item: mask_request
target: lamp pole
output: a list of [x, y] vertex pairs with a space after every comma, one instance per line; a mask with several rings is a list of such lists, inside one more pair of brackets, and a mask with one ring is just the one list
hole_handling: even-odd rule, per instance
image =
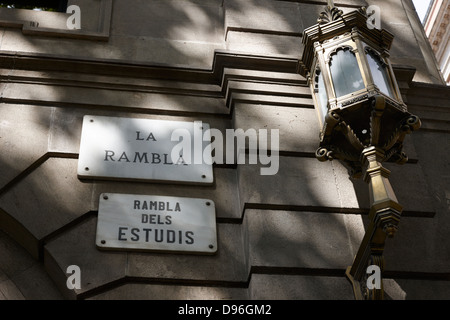
[[382, 274], [384, 267], [384, 258], [383, 254], [386, 237], [393, 237], [398, 227], [402, 210], [402, 206], [398, 204], [397, 199], [391, 186], [388, 179], [390, 171], [383, 167], [381, 162], [385, 155], [383, 151], [375, 147], [368, 147], [362, 153], [361, 157], [365, 172], [364, 179], [369, 185], [371, 204], [369, 215], [369, 219], [370, 223], [351, 267], [347, 267], [346, 275], [352, 284], [355, 297], [358, 300], [366, 299], [383, 300], [383, 284], [381, 280], [378, 287], [367, 287], [367, 270], [370, 265], [376, 265]]
[[[381, 274], [384, 268], [384, 258], [383, 254], [385, 243], [387, 237], [392, 238], [395, 234], [398, 228], [403, 208], [398, 202], [393, 189], [389, 181], [390, 171], [382, 166], [382, 161], [386, 159], [386, 152], [379, 146], [380, 134], [381, 130], [380, 125], [386, 102], [384, 97], [378, 96], [373, 101], [372, 106], [373, 108], [371, 122], [372, 134], [370, 146], [364, 149], [361, 153], [361, 164], [364, 170], [364, 181], [369, 184], [370, 204], [369, 219], [370, 223], [353, 262], [352, 266], [347, 268], [346, 275], [352, 284], [354, 292], [355, 298], [359, 300], [365, 299], [382, 300], [384, 296], [383, 284], [380, 280], [380, 286], [369, 288], [367, 285], [367, 270], [370, 265], [375, 265], [379, 267]], [[412, 115], [404, 121], [402, 128], [403, 136], [399, 138], [403, 141], [404, 135], [420, 128], [421, 123], [418, 117]]]

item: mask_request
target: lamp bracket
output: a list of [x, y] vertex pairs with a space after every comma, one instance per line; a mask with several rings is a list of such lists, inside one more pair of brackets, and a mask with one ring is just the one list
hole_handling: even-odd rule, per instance
[[[421, 124], [420, 119], [416, 116], [397, 108], [396, 105], [391, 104], [391, 100], [380, 94], [375, 94], [374, 96], [362, 101], [357, 101], [352, 105], [334, 109], [329, 111], [325, 118], [323, 127], [321, 131], [320, 144], [316, 152], [316, 157], [321, 161], [337, 159], [341, 160], [350, 169], [352, 177], [357, 178], [361, 177], [362, 169], [360, 159], [361, 153], [365, 148], [374, 147], [383, 152], [383, 156], [379, 162], [389, 161], [404, 165], [409, 159], [403, 151], [403, 142], [406, 135], [420, 128]], [[368, 115], [366, 119], [359, 117], [357, 122], [352, 118], [354, 114]], [[365, 134], [360, 133], [362, 127], [366, 132]], [[387, 127], [390, 127], [389, 134], [387, 132]], [[365, 126], [361, 123], [368, 123]], [[394, 113], [395, 117], [391, 118]]]

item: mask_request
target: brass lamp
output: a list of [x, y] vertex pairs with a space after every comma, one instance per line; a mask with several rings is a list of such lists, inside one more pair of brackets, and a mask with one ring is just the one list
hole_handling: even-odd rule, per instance
[[352, 285], [356, 299], [383, 299], [383, 287], [370, 289], [366, 286], [367, 268], [371, 265], [377, 265], [382, 272], [384, 265], [383, 253], [386, 237], [393, 237], [399, 225], [402, 207], [398, 202], [388, 179], [390, 171], [383, 167], [381, 163], [387, 161], [402, 164], [409, 160], [402, 150], [405, 135], [420, 128], [421, 124], [419, 118], [409, 113], [402, 99], [389, 58], [389, 52], [394, 36], [387, 31], [374, 28], [368, 23], [368, 14], [365, 8], [345, 14], [334, 6], [333, 0], [329, 0], [325, 11], [320, 14], [317, 24], [304, 30], [303, 35], [304, 50], [299, 66], [299, 73], [307, 78], [310, 85], [321, 129], [319, 147], [316, 152], [316, 157], [321, 161], [337, 159], [343, 162], [349, 169], [352, 176], [357, 178], [362, 176], [369, 185], [371, 205], [369, 215], [370, 223], [352, 266], [347, 269], [346, 274]]

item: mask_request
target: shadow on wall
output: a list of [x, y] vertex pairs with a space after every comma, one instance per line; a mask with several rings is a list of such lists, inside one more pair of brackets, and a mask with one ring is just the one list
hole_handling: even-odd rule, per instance
[[2, 258], [0, 264], [0, 300], [21, 300], [25, 299], [32, 300], [42, 300], [46, 299], [57, 300], [62, 299], [62, 296], [51, 280], [41, 264], [31, 257], [28, 253], [6, 234], [0, 230], [0, 255]]
[[[274, 1], [221, 1], [154, 1], [138, 0], [134, 1], [116, 0], [114, 4], [110, 39], [108, 43], [80, 40], [23, 36], [19, 30], [4, 28], [1, 35], [0, 50], [28, 54], [41, 53], [46, 55], [98, 60], [104, 59], [141, 64], [158, 64], [210, 70], [215, 49], [227, 49], [225, 37], [228, 30], [229, 48], [247, 50], [235, 33], [239, 32], [247, 39], [255, 35], [255, 42], [251, 43], [252, 53], [265, 52], [280, 54], [293, 54], [288, 41], [300, 41], [299, 35], [303, 27], [312, 24], [310, 4]], [[105, 112], [107, 105], [99, 109], [90, 103], [91, 97], [85, 95], [88, 88], [69, 89], [64, 81], [77, 81], [76, 74], [62, 76], [73, 77], [50, 87], [30, 82], [25, 88], [14, 81], [23, 72], [12, 65], [3, 71], [3, 81], [0, 88], [0, 149], [0, 203], [1, 215], [13, 215], [19, 224], [33, 233], [33, 252], [39, 256], [46, 241], [68, 226], [79, 220], [94, 208], [94, 187], [92, 183], [80, 181], [73, 175], [77, 157], [82, 115], [86, 113], [130, 116], [128, 101], [120, 101], [113, 112]], [[325, 268], [343, 268], [352, 261], [346, 256], [342, 257], [333, 245], [334, 238], [341, 243], [353, 242], [356, 237], [345, 238], [348, 227], [345, 215], [326, 217], [324, 213], [289, 212], [250, 213], [254, 223], [260, 223], [255, 217], [261, 217], [260, 234], [251, 234], [255, 251], [252, 257], [257, 266], [277, 266], [276, 262], [262, 248], [267, 248], [266, 239], [274, 239], [269, 249], [290, 268], [299, 274], [305, 268], [314, 268], [319, 265]], [[315, 171], [296, 164], [294, 172], [281, 172], [296, 191], [296, 178], [311, 177], [310, 181], [301, 187], [302, 195], [313, 203], [320, 203], [322, 196], [315, 177], [310, 175]], [[270, 188], [277, 190], [280, 203], [289, 203], [299, 196], [297, 192], [281, 194], [287, 180], [275, 179]], [[327, 234], [327, 241], [320, 243], [315, 242], [325, 223], [338, 233]], [[109, 99], [113, 92], [108, 90], [95, 90], [95, 101]], [[260, 15], [277, 22], [266, 35], [264, 20]], [[144, 94], [134, 93], [143, 105], [150, 102]], [[84, 103], [63, 105], [77, 95]], [[291, 5], [295, 7], [302, 20], [294, 14], [285, 16]], [[297, 250], [292, 254], [284, 255], [283, 246]], [[180, 102], [166, 94], [167, 104]], [[293, 230], [291, 226], [305, 224], [305, 230]], [[275, 35], [287, 36], [282, 46]], [[324, 8], [321, 4], [312, 10], [318, 13]], [[151, 114], [159, 112], [143, 110], [143, 114]], [[285, 223], [279, 224], [281, 218], [286, 218]], [[14, 97], [9, 102], [4, 97]], [[242, 29], [240, 24], [248, 24]], [[226, 14], [230, 20], [225, 21]]]

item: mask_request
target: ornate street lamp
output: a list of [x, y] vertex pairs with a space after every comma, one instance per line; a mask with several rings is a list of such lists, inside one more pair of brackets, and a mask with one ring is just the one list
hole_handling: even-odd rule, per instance
[[382, 272], [384, 265], [383, 253], [386, 238], [394, 236], [401, 218], [402, 207], [398, 202], [388, 179], [390, 171], [383, 167], [381, 163], [386, 161], [404, 164], [408, 159], [402, 150], [405, 135], [420, 128], [421, 124], [419, 118], [409, 113], [402, 99], [389, 58], [389, 52], [394, 36], [387, 31], [374, 28], [368, 23], [368, 15], [365, 8], [345, 14], [334, 6], [333, 1], [328, 0], [328, 5], [318, 20], [318, 24], [304, 30], [303, 37], [304, 52], [299, 65], [299, 73], [308, 79], [313, 95], [313, 99], [321, 127], [319, 147], [315, 156], [321, 161], [337, 159], [343, 162], [350, 170], [353, 177], [362, 177], [369, 185], [371, 205], [369, 215], [370, 224], [363, 239], [352, 266], [347, 269], [346, 274], [352, 285], [356, 299], [383, 299], [383, 287], [370, 289], [366, 286], [367, 268], [371, 265], [377, 265]]

